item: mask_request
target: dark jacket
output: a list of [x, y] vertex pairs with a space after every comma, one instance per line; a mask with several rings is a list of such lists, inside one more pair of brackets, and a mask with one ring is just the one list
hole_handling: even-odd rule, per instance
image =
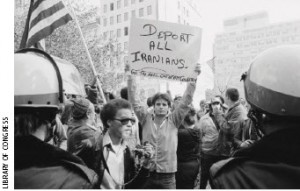
[[198, 129], [194, 129], [184, 128], [182, 125], [178, 130], [178, 140], [177, 157], [178, 163], [181, 162], [185, 162], [193, 160], [196, 160], [200, 158], [200, 130]]
[[194, 129], [186, 128], [182, 125], [181, 125], [178, 130], [178, 139], [177, 158], [178, 164], [177, 162], [176, 183], [176, 188], [179, 189], [193, 189], [195, 180], [199, 171], [200, 159], [200, 130], [198, 129]]
[[86, 164], [90, 167], [91, 165], [87, 163], [87, 159], [85, 159], [86, 155], [82, 154], [82, 150], [83, 148], [88, 146], [89, 145], [91, 146], [90, 140], [95, 138], [93, 137], [95, 137], [99, 136], [100, 132], [100, 130], [96, 129], [96, 128], [86, 124], [83, 120], [77, 120], [71, 119], [68, 124], [67, 137], [68, 137], [67, 142], [67, 150], [71, 153], [79, 157], [84, 160]]
[[257, 142], [251, 147], [239, 150], [234, 155], [234, 156], [226, 161], [221, 161], [213, 165], [211, 169], [212, 184], [212, 188], [221, 189], [293, 189], [300, 188], [300, 127], [297, 128], [280, 130], [262, 138], [261, 140]]
[[237, 124], [236, 128], [235, 126], [234, 140], [234, 148], [235, 150], [240, 148], [240, 146], [244, 141], [249, 140], [255, 141], [259, 140], [259, 137], [256, 129], [255, 128], [253, 123], [251, 119], [247, 118], [249, 119], [244, 120]]
[[[101, 184], [103, 177], [105, 169], [109, 172], [109, 170], [104, 156], [102, 146], [103, 148], [103, 135], [99, 134], [96, 138], [91, 138], [89, 144], [84, 145], [81, 154], [84, 156], [83, 159], [88, 166], [89, 168], [93, 169], [97, 173], [99, 177], [100, 183]], [[147, 169], [143, 168], [142, 167], [138, 175], [136, 174], [139, 170], [135, 162], [133, 155], [128, 146], [127, 146], [124, 153], [124, 178], [125, 188], [132, 189], [139, 188], [142, 184], [149, 172]], [[129, 182], [131, 183], [127, 184], [125, 184]]]
[[219, 130], [219, 135], [218, 142], [221, 144], [218, 146], [219, 152], [220, 154], [224, 156], [230, 156], [230, 155], [234, 150], [234, 136], [239, 132], [240, 128], [237, 124], [247, 119], [247, 112], [245, 108], [239, 102], [235, 104], [230, 108], [229, 108], [228, 112], [224, 115], [220, 113], [215, 114], [215, 120]]
[[81, 159], [59, 148], [55, 147], [40, 140], [33, 136], [27, 136], [23, 137], [15, 137], [15, 156], [14, 187], [16, 189], [80, 189], [89, 188], [87, 189], [96, 188], [98, 181], [98, 177], [95, 172], [85, 166]]

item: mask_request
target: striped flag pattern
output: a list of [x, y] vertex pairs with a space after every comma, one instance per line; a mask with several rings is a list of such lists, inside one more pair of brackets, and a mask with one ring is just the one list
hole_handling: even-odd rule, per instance
[[20, 48], [30, 47], [33, 46], [41, 40], [45, 38], [51, 34], [55, 29], [63, 25], [68, 23], [72, 18], [68, 11], [65, 7], [62, 1], [58, 0], [31, 0], [31, 2], [26, 23], [26, 24], [21, 43]]

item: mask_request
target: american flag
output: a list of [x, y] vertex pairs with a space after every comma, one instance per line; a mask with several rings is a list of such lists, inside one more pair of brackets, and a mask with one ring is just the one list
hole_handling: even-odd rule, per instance
[[72, 18], [68, 11], [65, 7], [62, 1], [58, 0], [31, 0], [30, 6], [25, 27], [25, 28], [20, 46], [20, 50], [22, 48], [36, 46], [37, 43], [48, 36], [57, 28], [63, 25], [68, 23]]

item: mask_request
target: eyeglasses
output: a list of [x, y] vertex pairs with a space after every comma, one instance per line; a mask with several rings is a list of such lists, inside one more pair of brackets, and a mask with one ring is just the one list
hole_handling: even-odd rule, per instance
[[215, 103], [212, 103], [212, 105], [219, 105], [221, 103], [217, 102], [213, 102]]
[[117, 121], [121, 122], [122, 125], [127, 125], [129, 122], [129, 120], [132, 124], [133, 126], [136, 122], [137, 121], [133, 118], [118, 119], [114, 118], [113, 120], [117, 120]]

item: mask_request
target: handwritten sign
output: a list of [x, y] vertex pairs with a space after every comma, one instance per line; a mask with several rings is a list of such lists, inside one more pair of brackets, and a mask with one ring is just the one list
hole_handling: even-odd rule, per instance
[[153, 77], [157, 78], [187, 82], [196, 82], [197, 78], [197, 75], [195, 71], [195, 67], [200, 55], [201, 35], [202, 31], [200, 28], [177, 24], [159, 21], [140, 19], [133, 18], [131, 21], [131, 27], [129, 39], [129, 62], [131, 66], [131, 74], [136, 75], [141, 75], [147, 77]]

